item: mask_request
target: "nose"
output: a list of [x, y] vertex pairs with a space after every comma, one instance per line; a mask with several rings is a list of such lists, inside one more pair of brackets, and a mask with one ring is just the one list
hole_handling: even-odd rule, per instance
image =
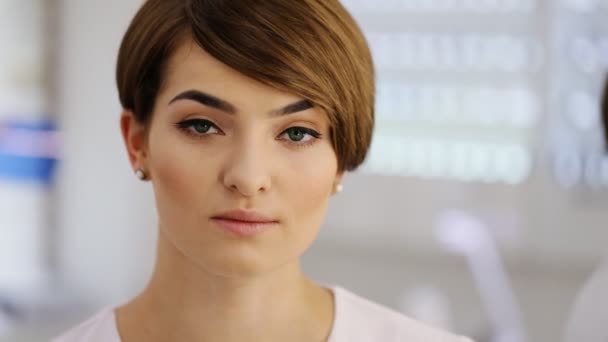
[[227, 159], [223, 174], [223, 183], [226, 188], [233, 192], [238, 193], [245, 197], [253, 197], [259, 194], [269, 191], [271, 187], [270, 159], [266, 150], [262, 143], [249, 140], [239, 144], [231, 153], [231, 157]]

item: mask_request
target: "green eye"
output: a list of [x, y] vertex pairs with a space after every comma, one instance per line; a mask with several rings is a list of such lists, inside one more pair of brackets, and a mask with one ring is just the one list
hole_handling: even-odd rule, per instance
[[203, 134], [207, 133], [211, 128], [212, 127], [210, 123], [208, 121], [204, 121], [200, 120], [192, 124], [192, 128], [198, 133]]
[[176, 125], [187, 133], [197, 136], [205, 136], [211, 134], [219, 133], [220, 132], [216, 125], [209, 120], [201, 119], [192, 119], [186, 120], [181, 122]]
[[282, 132], [281, 139], [289, 141], [293, 143], [304, 144], [312, 141], [315, 139], [321, 138], [321, 134], [314, 130], [308, 128], [302, 127], [291, 127]]
[[289, 139], [295, 142], [298, 142], [303, 140], [308, 133], [302, 129], [297, 127], [295, 127], [287, 130], [287, 132]]

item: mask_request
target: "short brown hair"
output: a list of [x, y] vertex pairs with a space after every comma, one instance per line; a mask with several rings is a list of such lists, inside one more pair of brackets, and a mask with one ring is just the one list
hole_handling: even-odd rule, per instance
[[302, 96], [327, 112], [331, 123], [331, 139], [338, 158], [339, 169], [351, 171], [357, 168], [364, 160], [370, 145], [374, 122], [374, 100], [375, 96], [374, 71], [371, 54], [365, 38], [354, 20], [338, 0], [147, 0], [131, 22], [120, 47], [117, 66], [117, 81], [120, 100], [123, 108], [132, 111], [139, 122], [145, 125], [149, 123], [155, 100], [161, 86], [168, 59], [185, 39], [190, 38], [210, 55], [243, 74], [277, 89]]

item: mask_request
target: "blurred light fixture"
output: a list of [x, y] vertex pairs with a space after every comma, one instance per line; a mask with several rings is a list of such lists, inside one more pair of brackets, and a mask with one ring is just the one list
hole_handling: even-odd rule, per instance
[[495, 333], [492, 342], [525, 342], [526, 338], [521, 315], [514, 293], [509, 284], [507, 273], [500, 258], [498, 250], [493, 239], [484, 223], [477, 217], [467, 212], [458, 210], [451, 210], [443, 213], [438, 217], [435, 228], [435, 234], [441, 245], [449, 251], [463, 255], [467, 260], [483, 303]]

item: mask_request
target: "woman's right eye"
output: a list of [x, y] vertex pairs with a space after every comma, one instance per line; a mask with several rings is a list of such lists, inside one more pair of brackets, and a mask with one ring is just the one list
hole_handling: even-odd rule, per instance
[[190, 119], [178, 123], [177, 126], [184, 131], [189, 134], [197, 136], [203, 136], [211, 134], [215, 134], [220, 133], [220, 131], [215, 124], [208, 120], [202, 119]]

